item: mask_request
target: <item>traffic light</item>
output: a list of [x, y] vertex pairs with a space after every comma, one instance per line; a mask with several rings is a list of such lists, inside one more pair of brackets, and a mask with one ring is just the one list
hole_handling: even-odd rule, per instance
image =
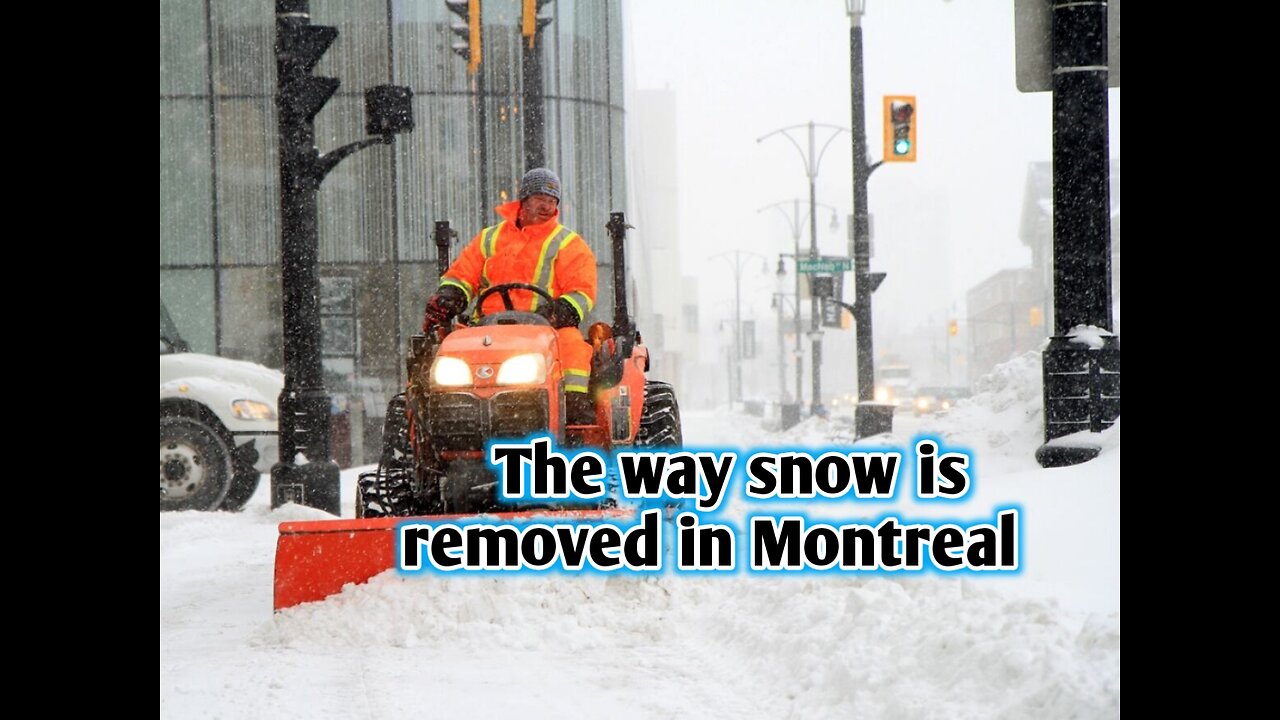
[[320, 110], [336, 91], [341, 81], [336, 78], [311, 75], [312, 70], [336, 38], [339, 30], [335, 27], [309, 24], [304, 18], [290, 18], [277, 21], [276, 45], [281, 120], [288, 127], [312, 123]]
[[953, 336], [958, 336], [958, 321], [953, 319], [949, 321], [948, 328], [948, 335]]
[[884, 146], [883, 161], [888, 162], [916, 162], [916, 96], [884, 96]]
[[468, 73], [475, 75], [483, 58], [481, 34], [481, 0], [445, 0], [446, 7], [461, 18], [462, 22], [451, 24], [450, 30], [461, 38], [453, 42], [451, 48], [468, 62]]
[[534, 47], [534, 41], [537, 33], [553, 20], [549, 17], [539, 17], [538, 12], [543, 5], [547, 4], [551, 0], [522, 0], [522, 12], [521, 33], [523, 37], [527, 38], [528, 47]]

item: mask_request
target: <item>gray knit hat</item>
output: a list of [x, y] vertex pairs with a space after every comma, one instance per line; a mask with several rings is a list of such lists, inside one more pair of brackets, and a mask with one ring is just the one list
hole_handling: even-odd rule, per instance
[[552, 170], [545, 168], [536, 168], [528, 171], [523, 177], [520, 183], [519, 199], [523, 200], [533, 194], [543, 194], [553, 197], [559, 202], [561, 198], [561, 185], [559, 177]]

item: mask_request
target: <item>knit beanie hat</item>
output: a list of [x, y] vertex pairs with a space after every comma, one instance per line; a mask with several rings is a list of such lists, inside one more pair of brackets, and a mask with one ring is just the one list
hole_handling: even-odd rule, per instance
[[536, 168], [528, 171], [521, 180], [518, 199], [523, 200], [534, 194], [543, 194], [553, 197], [559, 202], [561, 198], [561, 186], [559, 177], [552, 170], [545, 168]]

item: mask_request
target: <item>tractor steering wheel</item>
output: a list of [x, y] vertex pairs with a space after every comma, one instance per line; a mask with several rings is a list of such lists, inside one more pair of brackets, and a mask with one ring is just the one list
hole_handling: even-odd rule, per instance
[[[510, 290], [525, 290], [533, 293], [544, 299], [548, 305], [556, 300], [546, 289], [527, 283], [505, 283], [495, 285], [483, 291], [476, 297], [475, 302], [476, 307], [475, 316], [476, 323], [480, 324], [486, 317], [483, 307], [487, 298], [494, 294], [499, 294], [504, 304], [505, 310], [509, 312], [524, 312], [515, 310], [513, 301], [510, 296]], [[545, 320], [542, 315], [532, 312], [535, 316]]]

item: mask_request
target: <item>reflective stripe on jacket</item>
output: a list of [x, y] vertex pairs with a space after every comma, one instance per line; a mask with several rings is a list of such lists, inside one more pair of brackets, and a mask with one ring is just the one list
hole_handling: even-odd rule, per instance
[[[546, 290], [554, 297], [563, 298], [577, 308], [583, 321], [594, 306], [597, 287], [597, 271], [595, 257], [587, 243], [576, 233], [558, 224], [559, 211], [546, 223], [516, 228], [520, 202], [514, 201], [495, 208], [504, 221], [481, 230], [463, 250], [442, 279], [441, 286], [452, 285], [461, 289], [469, 302], [489, 287], [506, 283], [531, 283]], [[545, 301], [529, 291], [514, 290], [510, 294], [516, 310], [535, 310]], [[485, 300], [485, 313], [499, 312], [506, 309], [499, 293]]]

